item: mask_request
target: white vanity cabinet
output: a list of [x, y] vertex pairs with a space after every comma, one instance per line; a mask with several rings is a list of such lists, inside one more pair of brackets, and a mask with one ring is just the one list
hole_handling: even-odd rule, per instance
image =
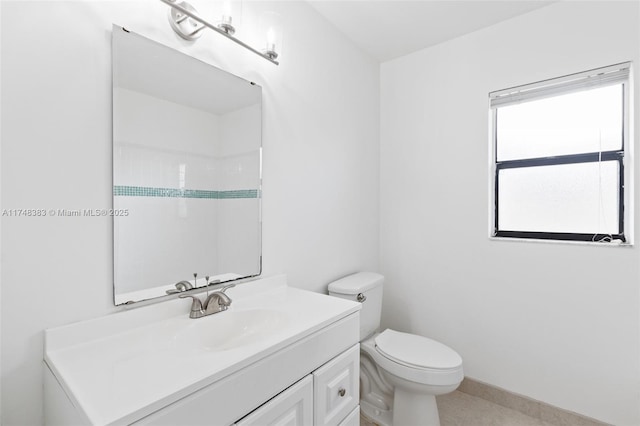
[[288, 287], [280, 276], [248, 284], [245, 293], [229, 291], [233, 304], [229, 311], [196, 320], [188, 319], [188, 305], [179, 300], [160, 306], [126, 312], [45, 331], [45, 425], [146, 425], [150, 426], [229, 425], [292, 425], [345, 426], [358, 424], [360, 303]]
[[[359, 344], [354, 345], [309, 374], [301, 376], [294, 371], [303, 371], [295, 366], [326, 357], [327, 351], [319, 348], [312, 354], [308, 353], [308, 345], [300, 344], [257, 363], [250, 367], [159, 410], [132, 424], [139, 426], [194, 426], [205, 425], [220, 426], [232, 424], [238, 425], [337, 426], [359, 405]], [[325, 339], [314, 340], [313, 346], [328, 347], [337, 342], [327, 336], [338, 337], [341, 330], [350, 328], [358, 322], [357, 317], [350, 316], [327, 328]]]
[[346, 426], [359, 424], [359, 343], [321, 367], [263, 405], [236, 423], [237, 426], [306, 426], [310, 425], [319, 426]]

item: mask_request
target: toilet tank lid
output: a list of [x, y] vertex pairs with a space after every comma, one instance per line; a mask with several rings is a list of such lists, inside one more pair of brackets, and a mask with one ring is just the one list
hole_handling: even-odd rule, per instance
[[384, 276], [373, 272], [358, 272], [333, 282], [329, 284], [328, 289], [330, 293], [350, 295], [361, 293], [379, 286], [384, 282]]

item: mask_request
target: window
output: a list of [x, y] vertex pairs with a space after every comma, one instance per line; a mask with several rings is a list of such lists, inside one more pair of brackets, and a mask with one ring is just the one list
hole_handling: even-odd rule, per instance
[[625, 188], [625, 182], [630, 180], [624, 164], [631, 158], [626, 155], [625, 147], [628, 137], [628, 94], [629, 64], [627, 63], [490, 93], [493, 124], [493, 179], [494, 219], [492, 236], [499, 237], [608, 242], [627, 242], [625, 235], [625, 211], [629, 188]]

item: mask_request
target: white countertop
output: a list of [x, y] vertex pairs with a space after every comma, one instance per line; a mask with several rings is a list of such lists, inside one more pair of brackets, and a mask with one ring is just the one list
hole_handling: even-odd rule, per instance
[[[91, 424], [129, 423], [225, 377], [359, 310], [361, 304], [342, 299], [288, 287], [283, 275], [242, 284], [226, 292], [234, 300], [229, 310], [200, 319], [188, 318], [190, 302], [183, 300], [174, 300], [45, 331], [45, 361], [74, 405]], [[244, 340], [240, 343], [222, 332], [228, 325], [236, 328], [241, 327]], [[238, 320], [255, 314], [260, 320], [258, 324], [241, 325]], [[215, 330], [216, 339], [206, 340], [207, 330]], [[201, 341], [205, 343], [193, 345], [194, 340]]]

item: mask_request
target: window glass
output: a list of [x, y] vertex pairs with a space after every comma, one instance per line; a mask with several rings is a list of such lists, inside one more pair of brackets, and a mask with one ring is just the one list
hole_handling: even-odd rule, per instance
[[619, 233], [619, 161], [614, 161], [596, 162], [501, 169], [498, 174], [498, 204], [499, 208], [498, 229], [504, 231], [545, 232], [614, 234]]
[[622, 84], [618, 84], [501, 107], [497, 111], [497, 161], [503, 161], [605, 151], [622, 150], [623, 136], [623, 89]]

